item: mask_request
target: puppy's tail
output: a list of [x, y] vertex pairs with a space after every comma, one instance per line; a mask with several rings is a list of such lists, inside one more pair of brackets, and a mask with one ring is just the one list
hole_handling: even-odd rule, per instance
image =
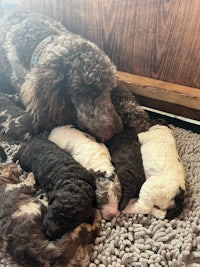
[[167, 212], [165, 218], [168, 219], [172, 219], [180, 215], [183, 210], [184, 204], [185, 191], [183, 189], [179, 188], [179, 192], [175, 197], [174, 201], [175, 203], [173, 207], [167, 210]]

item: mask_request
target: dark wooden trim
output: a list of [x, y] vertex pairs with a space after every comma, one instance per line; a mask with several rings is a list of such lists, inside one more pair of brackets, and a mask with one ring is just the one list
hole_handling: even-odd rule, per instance
[[125, 87], [133, 92], [137, 97], [141, 105], [142, 105], [181, 116], [194, 119], [196, 120], [200, 120], [200, 90], [195, 88], [180, 85], [166, 82], [152, 79], [144, 77], [123, 72], [118, 72], [119, 83]]

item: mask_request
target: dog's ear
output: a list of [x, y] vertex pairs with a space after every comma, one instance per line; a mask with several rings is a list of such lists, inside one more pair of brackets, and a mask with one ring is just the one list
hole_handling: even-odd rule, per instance
[[168, 209], [165, 217], [167, 219], [173, 219], [175, 217], [180, 215], [183, 209], [184, 205], [185, 191], [181, 188], [179, 186], [179, 191], [175, 197], [174, 200], [174, 206], [172, 208]]
[[69, 96], [67, 86], [67, 68], [63, 72], [62, 67], [57, 69], [54, 65], [52, 66], [45, 66], [47, 67], [37, 66], [36, 68], [32, 68], [25, 78], [25, 81], [21, 88], [20, 94], [22, 99], [23, 103], [26, 107], [33, 117], [33, 124], [40, 125], [50, 130], [54, 125], [69, 124], [73, 124], [73, 121], [75, 110]]

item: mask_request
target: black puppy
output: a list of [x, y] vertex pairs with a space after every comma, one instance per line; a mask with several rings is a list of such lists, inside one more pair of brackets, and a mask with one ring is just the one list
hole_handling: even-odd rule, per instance
[[19, 159], [22, 168], [27, 171], [32, 171], [35, 175], [37, 184], [47, 193], [49, 208], [44, 218], [43, 225], [47, 236], [52, 239], [58, 238], [67, 231], [73, 229], [81, 223], [88, 220], [91, 215], [93, 206], [95, 205], [95, 182], [93, 174], [90, 173], [84, 168], [67, 153], [51, 142], [45, 139], [34, 138], [24, 145], [22, 145], [14, 160]]
[[115, 168], [115, 171], [120, 181], [122, 188], [122, 196], [121, 200], [119, 204], [119, 210], [123, 210], [128, 203], [131, 198], [138, 198], [140, 189], [145, 180], [145, 177], [141, 155], [140, 146], [136, 132], [134, 128], [126, 126], [123, 132], [111, 138], [106, 144], [110, 152], [111, 158], [112, 163]]

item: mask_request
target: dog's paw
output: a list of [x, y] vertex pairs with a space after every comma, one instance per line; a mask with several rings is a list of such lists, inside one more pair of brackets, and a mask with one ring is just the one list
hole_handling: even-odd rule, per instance
[[133, 210], [134, 204], [136, 203], [137, 199], [138, 198], [134, 198], [132, 199], [131, 199], [127, 205], [123, 211], [122, 209], [122, 213], [125, 214], [134, 213]]
[[101, 213], [99, 209], [94, 209], [94, 223], [97, 223], [101, 221], [102, 217]]
[[24, 181], [24, 184], [28, 186], [33, 187], [35, 186], [35, 178], [33, 173], [31, 173], [33, 172], [29, 173], [27, 177]]
[[128, 204], [122, 212], [124, 214], [132, 213], [135, 214], [149, 214], [151, 210], [151, 206], [149, 206], [140, 199], [131, 199]]
[[151, 213], [155, 218], [160, 219], [164, 219], [166, 215], [166, 211], [160, 210], [162, 209], [155, 208], [153, 207], [151, 211]]

